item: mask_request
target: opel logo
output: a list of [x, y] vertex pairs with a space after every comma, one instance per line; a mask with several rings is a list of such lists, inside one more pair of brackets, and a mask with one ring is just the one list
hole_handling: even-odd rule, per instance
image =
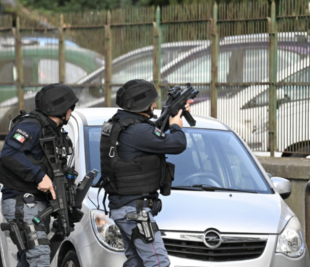
[[210, 230], [205, 233], [205, 235], [204, 242], [207, 247], [211, 249], [215, 249], [219, 247], [222, 243], [223, 241], [220, 234], [217, 232], [213, 230]]

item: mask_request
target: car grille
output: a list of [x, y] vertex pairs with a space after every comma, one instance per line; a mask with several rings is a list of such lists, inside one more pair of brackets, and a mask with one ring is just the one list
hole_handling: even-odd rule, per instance
[[264, 240], [233, 242], [222, 243], [218, 248], [213, 249], [209, 248], [202, 242], [189, 241], [174, 239], [165, 239], [163, 235], [164, 243], [169, 255], [178, 257], [182, 258], [198, 260], [203, 261], [236, 261], [247, 260], [257, 258], [262, 255], [266, 246], [267, 241]]

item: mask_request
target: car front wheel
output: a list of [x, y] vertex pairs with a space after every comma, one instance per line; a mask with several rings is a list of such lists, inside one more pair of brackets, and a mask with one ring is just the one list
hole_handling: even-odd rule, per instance
[[77, 255], [76, 255], [75, 251], [72, 250], [68, 252], [64, 258], [62, 262], [61, 267], [80, 267], [80, 266]]

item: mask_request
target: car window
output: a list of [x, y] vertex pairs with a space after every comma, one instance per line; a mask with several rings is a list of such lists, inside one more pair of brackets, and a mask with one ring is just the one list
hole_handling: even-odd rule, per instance
[[[226, 131], [222, 131], [192, 128], [183, 128], [187, 139], [187, 147], [185, 151], [178, 155], [167, 155], [167, 161], [176, 165], [175, 170], [175, 179], [172, 186], [192, 186], [196, 184], [202, 184], [208, 186], [214, 186], [244, 190], [250, 190], [265, 193], [270, 193], [270, 189], [261, 173], [243, 145], [233, 132]], [[91, 171], [94, 167], [100, 171], [100, 155], [99, 146], [101, 131], [101, 126], [85, 127], [87, 171]], [[100, 172], [94, 182], [97, 182], [101, 176]]]
[[101, 126], [95, 126], [91, 127], [85, 127], [85, 139], [86, 159], [86, 164], [87, 172], [92, 171], [90, 170], [96, 169], [98, 170], [98, 174], [95, 179], [93, 183], [97, 183], [101, 176], [100, 159], [100, 148]]

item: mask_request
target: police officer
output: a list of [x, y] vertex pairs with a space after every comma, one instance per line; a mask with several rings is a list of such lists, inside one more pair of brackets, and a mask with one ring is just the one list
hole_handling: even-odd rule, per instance
[[[182, 110], [179, 111], [178, 115], [170, 119], [170, 133], [164, 133], [158, 134], [159, 129], [155, 128], [151, 120], [153, 116], [153, 111], [156, 106], [155, 102], [160, 98], [153, 84], [144, 80], [130, 80], [117, 91], [116, 103], [124, 110], [119, 110], [110, 120], [103, 125], [100, 145], [101, 157], [102, 186], [109, 195], [109, 205], [111, 217], [119, 228], [122, 236], [127, 261], [122, 265], [126, 267], [153, 267], [157, 266], [168, 267], [170, 263], [160, 232], [153, 217], [161, 210], [161, 202], [158, 198], [158, 190], [167, 191], [163, 186], [168, 185], [168, 191], [170, 191], [173, 178], [174, 165], [167, 163], [165, 159], [165, 154], [180, 154], [186, 149], [186, 137], [182, 129], [183, 124], [181, 118]], [[149, 221], [149, 229], [145, 229], [139, 221], [140, 219]], [[186, 105], [186, 110], [190, 111], [189, 106], [190, 100]], [[154, 238], [151, 237], [154, 232]]]
[[0, 182], [4, 185], [2, 189], [2, 213], [8, 222], [16, 220], [20, 228], [22, 234], [24, 229], [29, 232], [34, 227], [34, 233], [31, 238], [37, 238], [37, 243], [23, 251], [18, 252], [18, 266], [50, 266], [50, 253], [49, 240], [47, 239], [48, 221], [44, 221], [47, 225], [41, 224], [37, 226], [32, 224], [32, 219], [40, 212], [46, 208], [48, 203], [45, 193], [49, 191], [55, 200], [56, 197], [52, 182], [53, 178], [53, 171], [49, 163], [39, 142], [40, 138], [43, 138], [55, 136], [59, 138], [62, 125], [67, 124], [73, 110], [78, 100], [71, 88], [63, 84], [52, 84], [42, 88], [36, 95], [35, 100], [36, 109], [28, 114], [24, 111], [12, 121], [13, 124], [5, 140], [3, 148], [0, 157]]

